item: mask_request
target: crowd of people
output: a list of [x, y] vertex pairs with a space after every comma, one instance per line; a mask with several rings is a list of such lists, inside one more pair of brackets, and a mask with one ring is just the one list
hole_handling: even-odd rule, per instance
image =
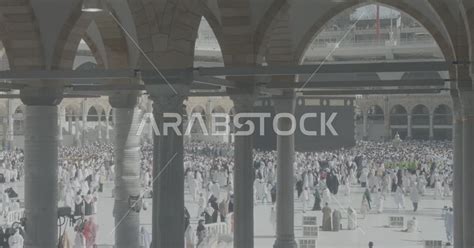
[[[414, 212], [419, 210], [422, 197], [432, 197], [436, 199], [446, 199], [452, 195], [453, 157], [452, 143], [448, 142], [434, 141], [408, 141], [401, 143], [386, 142], [382, 143], [360, 141], [354, 148], [322, 152], [297, 152], [295, 156], [295, 187], [297, 199], [302, 203], [302, 211], [323, 211], [322, 231], [337, 231], [341, 229], [342, 214], [347, 216], [347, 229], [352, 230], [357, 229], [357, 219], [360, 214], [364, 219], [368, 213], [384, 213], [384, 203], [391, 197], [399, 210], [407, 208], [405, 197], [409, 198]], [[204, 217], [199, 223], [206, 224], [224, 220], [223, 213], [229, 213], [232, 202], [233, 159], [231, 147], [224, 145], [214, 145], [207, 143], [195, 143], [187, 145], [185, 158], [186, 184], [192, 198], [198, 205], [197, 217]], [[254, 184], [254, 204], [274, 204], [276, 200], [276, 161], [277, 155], [275, 151], [255, 151], [254, 158], [255, 179]], [[351, 192], [354, 187], [362, 188], [363, 192], [360, 204], [351, 202]], [[333, 199], [339, 194], [347, 197], [350, 206], [346, 209], [341, 209]], [[452, 233], [452, 221], [445, 221], [447, 233]], [[271, 219], [275, 225], [274, 207], [272, 208]], [[427, 196], [427, 188], [432, 188], [433, 195]], [[198, 230], [197, 237], [203, 236]], [[409, 224], [417, 221], [410, 220]], [[409, 227], [408, 231], [415, 230]], [[314, 201], [311, 208], [311, 200]], [[330, 206], [336, 206], [333, 210]]]
[[70, 207], [75, 216], [88, 216], [96, 214], [98, 201], [99, 199], [98, 194], [103, 191], [103, 186], [106, 181], [112, 180], [114, 176], [113, 155], [113, 146], [99, 143], [95, 143], [81, 147], [63, 147], [60, 151], [60, 158], [58, 174], [59, 180], [59, 185], [60, 205]]
[[[364, 218], [369, 213], [384, 213], [384, 203], [391, 197], [399, 210], [407, 207], [405, 198], [409, 198], [412, 204], [412, 210], [416, 212], [422, 207], [422, 197], [429, 197], [426, 188], [432, 188], [433, 198], [440, 199], [451, 196], [452, 192], [453, 157], [452, 144], [448, 142], [426, 141], [407, 141], [400, 143], [389, 142], [381, 143], [360, 141], [353, 148], [319, 152], [299, 152], [295, 153], [294, 170], [296, 199], [301, 202], [302, 212], [311, 211], [321, 211], [323, 215], [322, 224], [322, 231], [338, 231], [343, 227], [341, 220], [343, 215], [347, 216], [347, 229], [356, 230], [359, 213]], [[229, 144], [215, 144], [203, 142], [190, 142], [185, 145], [184, 167], [185, 171], [185, 187], [191, 201], [197, 205], [197, 211], [190, 214], [186, 209], [186, 228], [185, 232], [187, 247], [200, 247], [210, 235], [206, 233], [205, 225], [222, 222], [231, 223], [234, 205], [233, 192], [233, 146]], [[94, 143], [79, 147], [64, 147], [60, 148], [58, 177], [59, 187], [59, 206], [69, 207], [75, 216], [85, 216], [85, 221], [75, 227], [76, 234], [74, 247], [92, 247], [95, 243], [98, 227], [93, 217], [97, 212], [97, 205], [105, 183], [114, 179], [114, 167], [113, 146], [108, 144]], [[276, 223], [275, 217], [277, 156], [276, 151], [258, 151], [254, 151], [254, 204], [272, 205], [271, 222]], [[1, 154], [0, 182], [11, 183], [22, 179], [23, 172], [23, 150], [18, 149]], [[140, 179], [144, 192], [151, 191], [152, 185], [153, 145], [143, 144], [141, 148]], [[3, 188], [2, 193], [3, 212], [19, 207], [19, 201], [8, 201], [8, 195]], [[364, 189], [360, 203], [351, 202], [351, 192], [355, 187]], [[336, 205], [335, 196], [347, 196], [349, 208], [342, 209]], [[452, 236], [452, 217], [447, 210], [445, 223], [448, 239]], [[191, 220], [196, 220], [196, 228], [191, 224]], [[149, 236], [142, 228], [144, 235]]]

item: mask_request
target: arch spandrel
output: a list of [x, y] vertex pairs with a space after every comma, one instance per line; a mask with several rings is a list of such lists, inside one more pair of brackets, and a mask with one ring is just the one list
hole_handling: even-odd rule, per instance
[[[22, 70], [41, 69], [45, 69], [46, 67], [44, 56], [43, 46], [41, 38], [39, 26], [36, 20], [36, 15], [29, 1], [0, 1], [0, 21], [4, 31], [2, 41], [9, 59], [10, 69], [19, 71]], [[14, 30], [22, 30], [22, 32], [18, 32]]]

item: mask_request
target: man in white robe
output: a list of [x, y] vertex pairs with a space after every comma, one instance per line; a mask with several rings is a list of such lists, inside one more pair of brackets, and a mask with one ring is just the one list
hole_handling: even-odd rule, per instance
[[22, 236], [20, 235], [19, 230], [20, 229], [16, 229], [14, 235], [10, 236], [8, 239], [8, 243], [10, 247], [11, 248], [23, 248], [24, 246], [23, 247], [24, 240]]
[[[140, 230], [140, 248], [149, 248], [151, 243], [151, 236], [149, 232], [142, 226]], [[186, 246], [186, 248], [193, 247], [191, 246]], [[191, 225], [189, 225], [188, 227], [189, 229]]]
[[355, 209], [351, 207], [349, 207], [347, 211], [348, 215], [348, 230], [355, 230], [357, 227], [357, 213]]

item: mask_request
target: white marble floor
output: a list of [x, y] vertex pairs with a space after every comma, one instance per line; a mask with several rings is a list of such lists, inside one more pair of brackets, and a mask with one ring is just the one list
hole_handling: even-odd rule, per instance
[[[390, 195], [385, 202], [385, 209], [382, 214], [370, 213], [364, 220], [360, 215], [358, 219], [359, 229], [353, 231], [343, 230], [336, 232], [319, 232], [318, 243], [318, 248], [363, 248], [368, 247], [368, 241], [374, 241], [375, 247], [392, 248], [413, 248], [424, 247], [424, 240], [446, 240], [444, 222], [441, 216], [443, 205], [451, 206], [451, 199], [434, 199], [432, 191], [428, 190], [427, 195], [421, 200], [418, 212], [414, 213], [411, 208], [411, 201], [406, 196], [406, 210], [396, 210], [394, 200]], [[105, 245], [112, 245], [114, 241], [114, 222], [112, 214], [113, 202], [111, 195], [112, 183], [106, 186], [100, 198], [99, 205], [99, 210], [96, 220], [99, 224], [98, 243]], [[254, 211], [255, 248], [271, 248], [275, 239], [273, 226], [270, 219], [271, 204], [256, 204]], [[343, 214], [342, 224], [345, 229], [347, 225], [347, 218], [344, 211], [350, 203], [359, 212], [362, 195], [362, 188], [354, 186], [350, 198], [344, 195], [341, 191], [336, 198], [332, 200], [330, 207], [340, 209]], [[389, 216], [405, 216], [405, 223], [415, 215], [418, 221], [420, 231], [416, 233], [401, 232], [402, 228], [387, 228]], [[302, 236], [302, 203], [297, 200], [295, 206], [295, 234], [297, 238]], [[150, 209], [141, 212], [141, 224], [151, 230], [151, 202], [148, 198]], [[186, 194], [186, 205], [192, 216], [196, 215], [198, 205], [191, 201], [190, 195]], [[20, 182], [14, 185], [22, 199], [23, 193], [23, 187]], [[312, 213], [307, 211], [307, 214], [317, 214], [319, 225], [322, 216], [321, 212]], [[72, 229], [68, 228], [69, 236], [72, 240], [74, 236]], [[191, 222], [194, 226], [198, 219], [193, 218]], [[314, 201], [310, 199], [311, 207]]]

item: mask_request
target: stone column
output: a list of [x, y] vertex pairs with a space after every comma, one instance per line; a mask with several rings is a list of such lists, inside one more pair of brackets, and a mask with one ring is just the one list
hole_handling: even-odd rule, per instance
[[362, 133], [363, 137], [362, 136], [363, 140], [367, 140], [368, 138], [368, 126], [367, 128], [368, 120], [368, 115], [367, 111], [364, 111], [363, 116], [363, 129]]
[[153, 248], [184, 247], [184, 169], [183, 158], [184, 154], [183, 137], [184, 132], [182, 122], [178, 127], [181, 133], [180, 135], [170, 128], [168, 130], [168, 134], [164, 134], [163, 123], [175, 123], [177, 118], [165, 117], [163, 113], [170, 113], [177, 114], [182, 117], [184, 112], [184, 107], [183, 102], [186, 95], [173, 93], [165, 94], [156, 93], [158, 94], [151, 94], [150, 98], [154, 101], [153, 106], [153, 114], [161, 135], [154, 136], [153, 181], [153, 205], [152, 224]]
[[139, 232], [140, 226], [139, 213], [131, 209], [129, 203], [130, 196], [140, 196], [140, 169], [139, 165], [140, 161], [140, 149], [139, 136], [136, 135], [140, 121], [141, 115], [141, 111], [136, 107], [137, 101], [137, 94], [129, 94], [127, 95], [118, 95], [109, 97], [110, 103], [116, 113], [115, 137], [114, 141], [115, 147], [115, 195], [114, 210], [113, 214], [115, 219], [115, 247], [120, 248], [139, 247]]
[[[253, 139], [252, 135], [236, 135], [234, 143], [235, 150], [234, 151], [234, 247], [239, 248], [243, 247], [248, 248], [254, 248], [254, 218], [253, 187], [255, 175], [254, 176], [253, 159]], [[255, 96], [251, 95], [240, 95], [231, 97], [234, 103], [236, 114], [252, 112]], [[240, 129], [236, 127], [236, 131], [240, 130], [244, 131], [249, 128], [245, 125]], [[241, 117], [239, 123], [245, 123], [246, 119]]]
[[[51, 89], [37, 89], [33, 90], [29, 88], [21, 91], [20, 95], [23, 102], [26, 106], [25, 115], [25, 145], [24, 149], [25, 155], [25, 202], [26, 234], [24, 246], [28, 248], [53, 247], [57, 246], [58, 235], [57, 218], [58, 188], [57, 180], [58, 176], [58, 110], [57, 105], [61, 101], [60, 97], [60, 93]], [[54, 92], [59, 95], [53, 96]]]
[[457, 92], [453, 92], [452, 96], [453, 104], [453, 112], [454, 118], [453, 122], [454, 126], [454, 134], [453, 138], [454, 148], [454, 163], [453, 198], [454, 220], [454, 247], [463, 247], [463, 179], [463, 130], [462, 113], [460, 100]]
[[429, 116], [429, 139], [432, 140], [434, 139], [434, 125], [433, 121], [434, 117], [433, 113], [430, 113]]
[[13, 116], [15, 111], [13, 108], [13, 101], [12, 99], [8, 99], [8, 111], [7, 115], [8, 120], [7, 139], [7, 148], [8, 150], [12, 150], [14, 145], [14, 120]]
[[[273, 247], [276, 248], [296, 248], [297, 246], [294, 235], [294, 167], [293, 169], [295, 151], [294, 142], [294, 134], [284, 136], [280, 135], [277, 136], [277, 151], [278, 155], [277, 166], [277, 194], [276, 209], [277, 217], [276, 240]], [[294, 95], [273, 98], [276, 113], [285, 113], [294, 114], [295, 106], [295, 100]], [[282, 131], [287, 131], [291, 129], [291, 121], [287, 118], [280, 118], [278, 121], [278, 128]]]
[[110, 136], [109, 129], [110, 125], [109, 120], [110, 116], [106, 113], [106, 122], [105, 127], [106, 125], [105, 133], [106, 131], [106, 136], [105, 138], [107, 142], [110, 140]]
[[206, 105], [206, 116], [205, 114], [206, 121], [205, 119], [206, 129], [209, 131], [207, 132], [211, 132], [212, 128], [212, 109], [213, 111], [212, 100], [210, 99], [208, 99], [208, 101]]
[[72, 121], [73, 117], [72, 116], [68, 116], [68, 130], [71, 135], [73, 134], [72, 130], [73, 126], [73, 119]]
[[412, 116], [410, 112], [407, 116], [407, 139], [412, 139]]
[[58, 143], [60, 147], [63, 143], [63, 123], [65, 112], [64, 114], [64, 109], [60, 108], [59, 109], [59, 113], [58, 128], [59, 126]]
[[80, 122], [80, 118], [78, 114], [76, 117], [75, 115], [75, 135], [76, 145], [78, 146], [82, 146], [81, 135], [82, 131], [81, 133]]
[[100, 111], [99, 110], [98, 117], [98, 121], [97, 125], [98, 129], [98, 137], [99, 141], [102, 141], [102, 132], [101, 128], [102, 120], [101, 122], [102, 115]]
[[462, 91], [460, 94], [462, 106], [463, 116], [463, 179], [462, 177], [463, 188], [462, 192], [463, 196], [462, 200], [463, 204], [463, 233], [464, 243], [463, 247], [474, 247], [474, 211], [473, 213], [474, 205], [474, 198], [471, 190], [474, 189], [474, 155], [473, 151], [474, 145], [474, 91]]

